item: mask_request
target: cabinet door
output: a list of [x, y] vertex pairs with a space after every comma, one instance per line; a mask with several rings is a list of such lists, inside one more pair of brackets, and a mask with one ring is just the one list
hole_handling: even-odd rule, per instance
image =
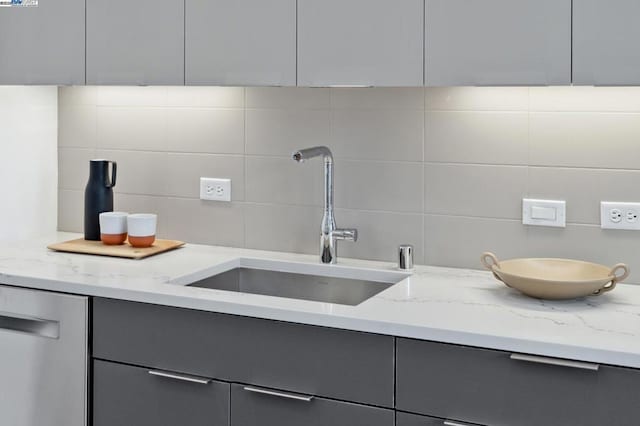
[[571, 0], [485, 0], [479, 1], [457, 0], [426, 0], [425, 59], [425, 77], [427, 86], [492, 85], [558, 85], [571, 83]]
[[229, 426], [229, 416], [230, 388], [228, 384], [195, 377], [95, 360], [93, 378], [93, 426], [100, 426], [213, 426]]
[[373, 86], [423, 86], [423, 0], [298, 0], [298, 86], [360, 85]]
[[573, 7], [573, 83], [581, 85], [640, 85], [640, 27], [637, 22], [640, 15], [640, 2], [636, 0], [574, 0]]
[[186, 0], [186, 85], [242, 85], [271, 86], [296, 86], [296, 0]]
[[293, 394], [277, 390], [233, 384], [231, 400], [232, 404], [232, 426], [239, 426], [373, 426], [394, 426], [394, 411], [386, 409], [324, 399], [306, 395]]
[[85, 59], [85, 7], [84, 0], [40, 0], [38, 7], [0, 7], [0, 84], [29, 84], [80, 85], [85, 83], [84, 65]]
[[394, 407], [394, 337], [298, 324], [109, 299], [93, 298], [93, 356], [102, 359], [188, 373], [233, 382], [247, 383], [301, 393], [380, 406]]
[[636, 370], [551, 358], [406, 339], [397, 339], [396, 406], [400, 410], [477, 424], [521, 426], [562, 425], [599, 426], [605, 425], [637, 426], [640, 415], [640, 371]]
[[97, 85], [119, 84], [124, 85], [184, 85], [184, 0], [138, 0], [134, 2], [126, 0], [87, 0], [87, 84]]

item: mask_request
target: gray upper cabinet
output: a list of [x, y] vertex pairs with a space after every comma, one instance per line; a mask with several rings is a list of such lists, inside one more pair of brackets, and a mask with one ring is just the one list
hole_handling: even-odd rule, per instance
[[186, 0], [186, 85], [296, 86], [296, 0]]
[[[479, 1], [457, 0], [426, 0], [425, 15], [425, 77], [427, 86], [502, 85], [562, 85], [571, 83], [571, 0], [485, 0]], [[610, 0], [602, 0], [602, 5]]]
[[574, 0], [573, 5], [574, 18], [573, 25], [573, 83], [580, 85], [640, 85], [640, 27], [637, 22], [640, 15], [640, 2], [636, 0]]
[[87, 65], [87, 85], [108, 85], [112, 84], [127, 85], [184, 85], [184, 0], [138, 0], [134, 2], [123, 0], [87, 0]]
[[0, 7], [0, 84], [31, 84], [76, 85], [84, 84], [85, 80], [85, 0], [63, 0], [47, 1], [41, 0], [39, 7]]
[[423, 86], [423, 0], [298, 0], [298, 86], [362, 85], [371, 86]]

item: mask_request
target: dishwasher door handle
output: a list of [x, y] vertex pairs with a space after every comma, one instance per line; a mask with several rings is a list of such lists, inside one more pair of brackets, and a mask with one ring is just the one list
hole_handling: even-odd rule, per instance
[[46, 338], [57, 339], [59, 338], [59, 322], [21, 315], [12, 313], [0, 312], [0, 330], [4, 330], [23, 333]]

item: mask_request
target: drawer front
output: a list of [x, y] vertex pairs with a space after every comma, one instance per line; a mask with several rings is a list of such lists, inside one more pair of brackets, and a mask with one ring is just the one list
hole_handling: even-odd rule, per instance
[[93, 326], [94, 357], [104, 359], [232, 381], [381, 406], [394, 407], [394, 338], [362, 333], [176, 308], [106, 299], [94, 299]]
[[225, 383], [190, 377], [96, 360], [94, 364], [93, 397], [93, 426], [133, 425], [140, 426], [176, 425], [187, 426], [229, 426], [230, 385]]
[[[405, 339], [397, 339], [397, 409], [468, 422], [491, 425], [528, 426], [573, 424], [584, 426], [600, 426], [604, 424], [635, 425], [640, 415], [640, 372], [629, 369], [592, 365], [549, 365], [549, 361], [563, 361], [540, 357], [529, 359], [512, 359], [512, 353]], [[594, 370], [579, 367], [599, 367]]]
[[444, 420], [431, 417], [423, 416], [400, 412], [397, 412], [396, 417], [396, 426], [445, 426]]
[[394, 426], [394, 412], [391, 410], [312, 397], [290, 394], [275, 390], [234, 384], [232, 388], [232, 426], [365, 426]]

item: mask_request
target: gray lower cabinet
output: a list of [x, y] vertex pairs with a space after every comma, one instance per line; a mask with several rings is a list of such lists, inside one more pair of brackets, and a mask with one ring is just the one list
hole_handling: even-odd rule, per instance
[[362, 85], [369, 86], [423, 86], [423, 18], [424, 0], [298, 0], [298, 86]]
[[244, 385], [232, 384], [231, 409], [232, 426], [380, 426], [394, 426], [394, 410], [385, 409], [325, 399], [306, 395], [290, 394], [276, 390]]
[[101, 359], [171, 371], [177, 371], [232, 382], [246, 383], [298, 393], [392, 408], [394, 403], [394, 337], [387, 336], [191, 310], [108, 299], [94, 298], [93, 303], [93, 357]]
[[93, 426], [228, 426], [230, 419], [229, 405], [230, 401], [230, 385], [212, 380], [187, 376], [180, 374], [95, 360], [93, 366]]
[[640, 85], [640, 27], [637, 22], [640, 15], [640, 2], [636, 0], [573, 0], [573, 83], [580, 85]]
[[[458, 0], [426, 0], [425, 15], [425, 81], [427, 86], [508, 85], [562, 85], [571, 83], [571, 0], [484, 0], [480, 1]], [[603, 5], [609, 0], [602, 0]]]
[[[401, 412], [397, 412], [396, 417], [396, 426], [445, 426], [445, 421], [441, 419], [407, 413]], [[466, 425], [449, 422], [446, 426], [466, 426]]]
[[0, 7], [0, 85], [81, 85], [85, 83], [85, 0], [40, 0], [38, 7]]
[[185, 53], [186, 85], [192, 85], [296, 86], [296, 0], [186, 0]]
[[184, 0], [138, 0], [134, 2], [126, 0], [86, 0], [87, 27], [86, 32], [86, 62], [87, 84], [92, 85], [184, 85]]
[[466, 422], [498, 426], [502, 425], [515, 426], [565, 425], [598, 426], [606, 425], [636, 426], [640, 417], [640, 371], [630, 369], [515, 354], [505, 352], [406, 339], [397, 339], [396, 406], [399, 410]]

